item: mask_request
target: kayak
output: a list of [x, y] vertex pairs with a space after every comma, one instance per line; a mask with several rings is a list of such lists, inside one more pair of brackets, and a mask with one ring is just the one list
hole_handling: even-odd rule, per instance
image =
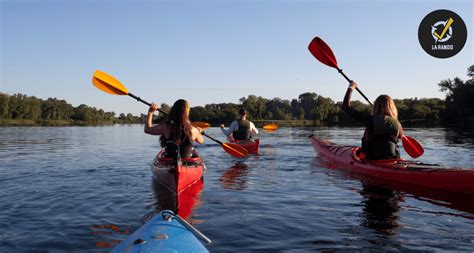
[[446, 192], [474, 195], [474, 168], [467, 169], [465, 168], [451, 168], [436, 164], [425, 164], [420, 162], [401, 159], [395, 159], [366, 161], [362, 160], [357, 156], [357, 152], [361, 147], [339, 145], [310, 136], [309, 138], [315, 151], [337, 168], [348, 170], [348, 171], [392, 182], [406, 184]]
[[154, 179], [159, 183], [166, 187], [171, 191], [178, 194], [197, 182], [202, 179], [205, 168], [205, 165], [202, 159], [195, 153], [192, 158], [179, 158], [181, 159], [163, 158], [164, 151], [160, 151], [155, 158], [151, 167]]
[[259, 153], [259, 139], [257, 139], [253, 141], [252, 140], [246, 141], [233, 141], [232, 143], [239, 145], [246, 149], [250, 154], [254, 154], [258, 155]]
[[123, 252], [209, 252], [197, 237], [192, 233], [190, 229], [181, 222], [179, 216], [175, 216], [173, 212], [169, 210], [164, 210], [155, 216], [122, 242], [116, 246], [112, 252], [116, 253]]

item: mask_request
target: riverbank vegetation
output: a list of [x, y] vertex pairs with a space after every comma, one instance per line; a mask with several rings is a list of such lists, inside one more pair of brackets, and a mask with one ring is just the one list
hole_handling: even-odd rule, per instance
[[[248, 110], [250, 119], [260, 125], [271, 123], [276, 123], [282, 126], [355, 126], [359, 124], [350, 118], [341, 110], [341, 103], [313, 92], [306, 92], [291, 100], [286, 100], [278, 98], [268, 99], [260, 96], [252, 95], [241, 98], [238, 104], [230, 103], [210, 104], [191, 108], [190, 116], [192, 121], [203, 121], [208, 122], [215, 126], [222, 123], [227, 125], [237, 117], [239, 109], [243, 107]], [[117, 116], [114, 112], [109, 112], [82, 104], [75, 107], [65, 101], [54, 98], [42, 99], [22, 94], [11, 95], [0, 93], [0, 125], [83, 125], [106, 124], [122, 124], [145, 123], [146, 115], [121, 114]], [[395, 99], [400, 119], [405, 126], [457, 126], [465, 128], [474, 128], [474, 65], [468, 68], [468, 74], [469, 80], [465, 81], [458, 78], [442, 80], [438, 85], [441, 91], [446, 93], [446, 99], [428, 98]], [[353, 101], [352, 106], [361, 111], [370, 111], [370, 106], [359, 101]], [[169, 111], [169, 105], [162, 103], [161, 108], [165, 111]]]

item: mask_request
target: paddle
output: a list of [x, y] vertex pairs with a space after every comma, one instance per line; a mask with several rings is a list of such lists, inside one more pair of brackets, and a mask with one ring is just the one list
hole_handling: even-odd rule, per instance
[[264, 131], [265, 130], [272, 131], [276, 131], [278, 129], [278, 125], [274, 124], [270, 124], [263, 126]]
[[194, 127], [200, 127], [202, 129], [206, 129], [212, 126], [209, 123], [205, 122], [196, 121], [191, 123]]
[[[320, 38], [319, 37], [315, 37], [311, 42], [308, 47], [309, 51], [313, 54], [313, 56], [317, 59], [322, 63], [326, 65], [337, 69], [340, 74], [351, 84], [352, 80], [348, 78], [338, 66], [337, 61], [332, 51], [328, 45]], [[373, 105], [371, 101], [356, 87], [356, 89], [365, 99], [370, 105]]]
[[420, 143], [411, 137], [409, 136], [403, 135], [402, 138], [402, 144], [406, 152], [413, 158], [417, 158], [421, 156], [424, 152], [424, 150]]
[[202, 133], [203, 135], [216, 142], [221, 145], [222, 148], [228, 153], [238, 158], [243, 158], [247, 156], [248, 156], [248, 150], [237, 144], [231, 143], [224, 143], [216, 139], [215, 139], [203, 132]]
[[[119, 81], [114, 77], [104, 72], [98, 70], [94, 73], [92, 82], [94, 86], [103, 91], [110, 94], [117, 95], [128, 95], [133, 98], [151, 107], [151, 104], [136, 96], [129, 92], [127, 88]], [[248, 151], [242, 147], [236, 144], [230, 143], [223, 143], [215, 139], [204, 133], [201, 134], [220, 144], [224, 149], [228, 153], [238, 158], [242, 158], [248, 156]], [[205, 122], [194, 122], [193, 126], [198, 127], [205, 126], [202, 128], [207, 128], [211, 125]], [[168, 113], [158, 109], [162, 113], [167, 115]]]
[[[122, 83], [112, 76], [104, 72], [97, 70], [94, 74], [93, 78], [93, 82], [94, 86], [107, 93], [117, 95], [128, 95], [137, 100], [149, 106], [151, 106], [150, 102], [145, 101], [129, 92], [128, 90]], [[190, 123], [195, 127], [199, 127], [205, 129], [209, 128], [210, 124], [205, 122], [196, 122]], [[157, 110], [163, 113], [168, 114], [160, 109], [159, 109]]]
[[[336, 58], [330, 47], [319, 37], [315, 37], [309, 44], [308, 49], [317, 60], [326, 65], [337, 69], [340, 74], [351, 84], [352, 80], [348, 78], [338, 66]], [[420, 143], [419, 143], [414, 139], [408, 136], [402, 136], [402, 143], [405, 150], [412, 158], [416, 158], [420, 156], [424, 153], [424, 150]], [[356, 89], [364, 98], [370, 105], [373, 105], [369, 99], [356, 87]]]

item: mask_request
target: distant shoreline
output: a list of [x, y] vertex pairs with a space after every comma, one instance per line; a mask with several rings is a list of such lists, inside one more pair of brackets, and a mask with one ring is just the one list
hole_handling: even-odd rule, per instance
[[30, 127], [45, 126], [59, 126], [57, 127], [66, 126], [86, 126], [107, 125], [112, 125], [115, 123], [108, 121], [101, 122], [95, 123], [93, 124], [81, 121], [67, 120], [41, 120], [21, 119], [17, 119], [13, 120], [9, 119], [2, 119], [4, 120], [0, 120], [0, 127], [11, 127], [18, 126], [27, 127], [32, 126]]
[[[142, 125], [145, 123], [119, 123], [108, 121], [104, 121], [92, 123], [82, 121], [66, 120], [41, 120], [19, 119], [12, 120], [10, 119], [0, 120], [0, 127], [14, 127], [19, 126], [23, 127], [54, 126], [60, 127], [67, 126], [96, 126], [119, 125], [128, 125], [135, 124]], [[363, 125], [358, 123], [352, 124], [346, 124], [342, 125], [338, 124], [333, 124], [329, 125], [317, 120], [255, 120], [254, 122], [256, 126], [260, 128], [268, 124], [276, 124], [280, 127], [363, 127]], [[456, 127], [444, 125], [439, 122], [435, 122], [428, 120], [419, 119], [413, 120], [402, 121], [402, 125], [405, 127]], [[214, 127], [218, 127], [220, 124], [210, 124]]]

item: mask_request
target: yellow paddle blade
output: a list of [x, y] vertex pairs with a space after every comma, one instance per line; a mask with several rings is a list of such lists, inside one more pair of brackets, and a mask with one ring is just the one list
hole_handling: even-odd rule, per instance
[[205, 122], [195, 121], [197, 122], [192, 122], [191, 125], [195, 127], [198, 127], [202, 129], [206, 129], [212, 126], [209, 123]]
[[225, 151], [235, 157], [239, 158], [243, 158], [248, 156], [248, 152], [247, 149], [244, 148], [239, 145], [231, 143], [223, 143], [222, 146]]
[[274, 131], [278, 129], [278, 125], [274, 124], [271, 124], [263, 126], [264, 131], [265, 130]]
[[127, 89], [122, 83], [112, 76], [104, 72], [98, 70], [94, 73], [93, 77], [92, 82], [94, 86], [103, 91], [110, 94], [119, 95], [128, 95], [128, 91]]

